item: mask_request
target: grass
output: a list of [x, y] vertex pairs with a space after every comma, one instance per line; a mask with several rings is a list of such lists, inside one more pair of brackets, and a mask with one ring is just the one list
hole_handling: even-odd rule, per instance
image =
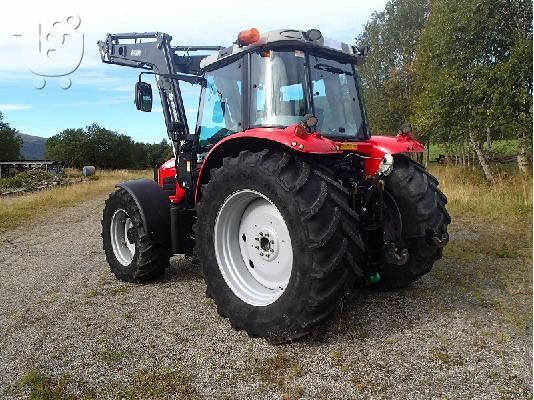
[[65, 390], [70, 380], [68, 376], [64, 376], [54, 379], [45, 376], [36, 370], [32, 370], [27, 373], [15, 384], [18, 389], [24, 389], [29, 390], [29, 399], [34, 400], [42, 400], [40, 399], [54, 400], [74, 398], [66, 395]]
[[[94, 390], [90, 389], [83, 390], [83, 393], [78, 393], [76, 396], [68, 393], [67, 386], [72, 383], [72, 379], [69, 375], [65, 374], [57, 378], [53, 378], [46, 376], [37, 370], [30, 370], [15, 383], [14, 387], [17, 392], [24, 391], [29, 393], [23, 397], [32, 400], [65, 400], [76, 399], [87, 400], [97, 398]], [[17, 396], [17, 398], [23, 398], [21, 396]]]
[[460, 212], [490, 218], [507, 218], [517, 216], [527, 216], [532, 215], [532, 176], [523, 176], [518, 173], [510, 174], [504, 173], [496, 174], [494, 183], [485, 182], [481, 170], [454, 166], [431, 165], [429, 171], [440, 180], [440, 189], [447, 195], [449, 202], [447, 208], [454, 213]]
[[129, 386], [123, 389], [120, 398], [129, 399], [161, 399], [174, 398], [186, 400], [189, 399], [199, 399], [200, 397], [193, 383], [193, 378], [190, 373], [169, 368], [161, 368], [155, 371], [139, 371], [133, 378]]
[[303, 397], [304, 391], [301, 387], [293, 385], [296, 379], [304, 374], [303, 368], [299, 361], [282, 349], [277, 349], [274, 356], [255, 360], [255, 365], [253, 371], [254, 375], [257, 376], [264, 386], [268, 386], [273, 385], [279, 390], [284, 392], [282, 396], [283, 399], [297, 399]]
[[435, 349], [433, 352], [433, 357], [439, 362], [443, 364], [450, 365], [460, 366], [464, 364], [463, 360], [460, 357], [451, 355], [446, 351], [442, 349]]
[[111, 170], [97, 171], [97, 179], [67, 186], [55, 187], [48, 190], [32, 193], [20, 196], [5, 198], [0, 198], [0, 231], [5, 231], [16, 227], [41, 215], [51, 213], [60, 208], [76, 204], [99, 195], [107, 193], [112, 191], [116, 183], [125, 180], [138, 178], [149, 177], [149, 171]]
[[122, 361], [122, 360], [130, 358], [132, 354], [130, 352], [122, 350], [106, 349], [101, 352], [99, 356], [105, 363], [109, 365]]
[[444, 259], [454, 260], [459, 268], [456, 272], [445, 269], [436, 269], [432, 272], [442, 283], [463, 291], [471, 296], [479, 307], [499, 316], [509, 328], [521, 332], [532, 326], [532, 176], [523, 176], [519, 174], [498, 174], [494, 183], [489, 183], [484, 180], [480, 171], [456, 166], [432, 166], [430, 170], [440, 181], [440, 188], [447, 195], [449, 202], [447, 207], [453, 216], [452, 225], [448, 228], [452, 236], [459, 235], [456, 240], [452, 240], [444, 250]]
[[[477, 306], [475, 310], [492, 313], [503, 321], [503, 327], [521, 335], [532, 326], [532, 176], [523, 176], [518, 173], [498, 173], [493, 184], [485, 181], [481, 171], [455, 166], [432, 165], [428, 170], [440, 180], [440, 188], [448, 197], [448, 209], [452, 215], [452, 224], [448, 227], [453, 239], [444, 250], [444, 259], [456, 265], [455, 269], [435, 268], [432, 273], [443, 285], [463, 292], [472, 298]], [[437, 351], [433, 354], [438, 361], [447, 363], [447, 356]], [[510, 334], [502, 331], [498, 340], [503, 341]]]

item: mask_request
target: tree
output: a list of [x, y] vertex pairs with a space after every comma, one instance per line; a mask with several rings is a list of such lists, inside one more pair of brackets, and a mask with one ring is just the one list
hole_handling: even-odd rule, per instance
[[93, 165], [99, 168], [108, 169], [118, 169], [131, 168], [136, 169], [151, 168], [155, 165], [159, 165], [172, 156], [172, 149], [165, 139], [159, 144], [136, 143], [128, 136], [106, 129], [95, 123], [83, 129], [67, 129], [47, 140], [46, 145], [46, 151], [47, 157], [64, 161], [69, 166], [80, 168], [86, 165]]
[[412, 113], [412, 94], [415, 79], [414, 72], [414, 63], [416, 55], [416, 46], [428, 15], [429, 5], [429, 0], [390, 0], [386, 5], [383, 12], [373, 14], [357, 41], [360, 46], [366, 45], [370, 46], [371, 50], [366, 63], [360, 68], [360, 72], [370, 127], [373, 132], [388, 133], [396, 133], [401, 124], [410, 120]]
[[168, 140], [163, 139], [159, 144], [150, 144], [146, 145], [146, 153], [145, 166], [150, 167], [158, 166], [160, 165], [173, 156], [172, 148], [167, 141]]
[[19, 133], [15, 128], [11, 128], [9, 124], [3, 121], [3, 116], [0, 111], [0, 160], [17, 160], [21, 158], [21, 148], [23, 142], [19, 135]]
[[116, 169], [132, 167], [133, 163], [132, 155], [133, 143], [132, 139], [128, 136], [103, 128], [96, 124], [93, 124], [87, 127], [89, 151], [89, 158], [93, 165], [108, 169]]
[[532, 2], [523, 0], [506, 1], [507, 7], [503, 11], [503, 19], [506, 24], [507, 32], [506, 54], [497, 66], [491, 79], [496, 84], [492, 86], [493, 94], [491, 108], [494, 120], [499, 121], [501, 128], [515, 133], [518, 143], [517, 161], [519, 170], [524, 173], [528, 172], [531, 164], [529, 159], [532, 152], [532, 61], [533, 57], [532, 44]]
[[89, 138], [87, 132], [80, 128], [76, 129], [67, 129], [58, 134], [51, 137], [46, 141], [46, 154], [47, 158], [60, 160], [65, 162], [68, 166], [78, 168], [88, 165], [90, 160], [89, 151]]
[[[414, 122], [417, 129], [427, 130], [432, 136], [447, 140], [463, 141], [463, 137], [468, 137], [488, 180], [493, 180], [492, 173], [480, 144], [486, 137], [489, 128], [503, 130], [513, 127], [515, 137], [531, 135], [532, 108], [531, 104], [532, 82], [531, 78], [532, 62], [532, 4], [519, 0], [466, 0], [459, 2], [452, 0], [435, 0], [417, 48], [415, 68], [417, 78], [416, 97], [414, 104]], [[517, 26], [524, 28], [521, 33]], [[525, 36], [530, 38], [527, 43]]]

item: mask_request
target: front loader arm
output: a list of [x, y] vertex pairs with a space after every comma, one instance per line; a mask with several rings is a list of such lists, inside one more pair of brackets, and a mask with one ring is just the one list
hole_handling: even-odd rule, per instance
[[[178, 73], [174, 60], [175, 53], [170, 45], [172, 37], [164, 33], [154, 32], [147, 33], [136, 33], [108, 34], [105, 41], [99, 41], [98, 45], [102, 61], [106, 63], [150, 70], [154, 71], [161, 100], [169, 137], [175, 142], [174, 134], [179, 125], [186, 137], [189, 134], [186, 117], [179, 85], [178, 79], [171, 79]], [[121, 43], [120, 40], [133, 40], [133, 43]], [[147, 39], [151, 41], [141, 42]]]
[[[189, 56], [188, 51], [205, 50], [220, 50], [221, 46], [187, 46], [171, 47], [172, 36], [159, 32], [135, 33], [107, 34], [105, 41], [97, 41], [102, 61], [109, 64], [113, 64], [148, 70], [152, 70], [155, 76], [159, 92], [168, 135], [172, 142], [176, 158], [176, 168], [180, 184], [186, 188], [192, 187], [193, 183], [192, 173], [196, 163], [195, 149], [197, 144], [197, 137], [189, 132], [185, 110], [179, 85], [179, 79], [196, 84], [202, 83], [200, 61], [204, 56]], [[185, 56], [177, 55], [178, 51], [186, 52]]]

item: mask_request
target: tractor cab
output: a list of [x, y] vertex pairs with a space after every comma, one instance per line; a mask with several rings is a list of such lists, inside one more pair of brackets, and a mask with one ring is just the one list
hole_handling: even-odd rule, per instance
[[250, 129], [273, 128], [283, 129], [291, 125], [302, 123], [306, 116], [314, 116], [310, 129], [325, 137], [338, 140], [365, 140], [369, 138], [356, 67], [363, 62], [363, 52], [352, 46], [325, 39], [319, 31], [278, 30], [269, 32], [261, 36], [256, 29], [240, 32], [235, 44], [203, 59], [200, 63], [204, 74], [196, 132], [203, 150], [208, 149], [225, 136]]

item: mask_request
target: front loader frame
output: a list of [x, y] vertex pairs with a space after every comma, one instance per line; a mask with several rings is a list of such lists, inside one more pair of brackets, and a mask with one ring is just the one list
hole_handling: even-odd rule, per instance
[[[172, 141], [175, 155], [177, 176], [180, 185], [186, 189], [192, 188], [194, 183], [193, 175], [196, 165], [196, 152], [198, 144], [198, 139], [196, 135], [189, 132], [186, 115], [179, 84], [180, 80], [195, 84], [202, 84], [200, 62], [206, 55], [188, 55], [193, 51], [214, 51], [223, 49], [223, 46], [171, 46], [172, 36], [159, 32], [149, 32], [145, 33], [130, 33], [108, 34], [105, 41], [98, 41], [101, 58], [104, 63], [133, 67], [152, 71], [140, 73], [140, 79], [142, 74], [154, 74], [156, 79], [169, 139]], [[179, 55], [178, 52], [185, 52], [185, 55]], [[125, 40], [131, 41], [127, 43], [121, 42]], [[147, 39], [151, 41], [142, 41]]]

